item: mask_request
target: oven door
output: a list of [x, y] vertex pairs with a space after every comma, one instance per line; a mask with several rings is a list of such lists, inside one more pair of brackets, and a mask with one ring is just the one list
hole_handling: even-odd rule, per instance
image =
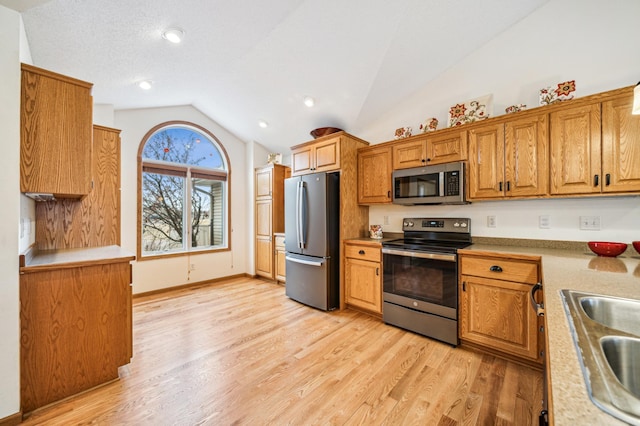
[[457, 256], [452, 253], [428, 253], [387, 248], [383, 248], [383, 300], [390, 303], [456, 320], [457, 316], [458, 295]]

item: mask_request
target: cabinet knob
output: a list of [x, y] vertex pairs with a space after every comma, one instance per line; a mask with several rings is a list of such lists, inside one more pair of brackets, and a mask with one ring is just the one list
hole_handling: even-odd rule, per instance
[[365, 253], [365, 251], [361, 249], [361, 251], [360, 249], [358, 253], [361, 255], [364, 255]]
[[493, 272], [502, 272], [503, 270], [500, 266], [496, 265], [494, 265], [490, 267], [489, 270]]

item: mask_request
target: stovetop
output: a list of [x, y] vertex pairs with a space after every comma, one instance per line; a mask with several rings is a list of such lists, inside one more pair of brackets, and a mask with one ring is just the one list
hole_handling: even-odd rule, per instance
[[382, 243], [382, 247], [416, 251], [424, 251], [448, 253], [456, 253], [457, 250], [471, 245], [470, 223], [470, 219], [452, 218], [407, 218], [403, 220], [404, 238], [386, 241]]

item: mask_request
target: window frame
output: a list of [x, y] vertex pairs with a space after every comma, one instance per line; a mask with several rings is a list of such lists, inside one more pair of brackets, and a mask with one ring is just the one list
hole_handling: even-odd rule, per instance
[[[232, 247], [231, 234], [232, 227], [231, 198], [231, 166], [226, 150], [218, 138], [205, 128], [192, 122], [175, 120], [164, 122], [155, 126], [146, 133], [140, 142], [137, 157], [137, 233], [136, 237], [137, 243], [137, 260], [142, 261], [214, 253], [231, 251]], [[144, 161], [142, 155], [146, 144], [150, 137], [160, 130], [169, 127], [183, 127], [190, 128], [201, 133], [212, 141], [220, 153], [226, 169], [226, 225], [225, 236], [226, 246], [222, 247], [203, 249], [192, 249], [190, 241], [185, 246], [185, 250], [178, 252], [172, 252], [149, 255], [143, 255], [142, 246], [142, 216], [143, 203], [142, 199], [143, 165]], [[166, 168], [163, 164], [159, 169], [169, 172], [173, 167], [176, 171], [190, 169], [185, 177], [187, 185], [191, 185], [191, 174], [204, 169], [194, 165], [176, 165], [172, 167], [172, 163], [166, 163]], [[163, 162], [151, 160], [147, 163], [152, 169], [154, 164], [159, 165]], [[206, 174], [213, 176], [217, 173], [211, 169], [206, 169]]]

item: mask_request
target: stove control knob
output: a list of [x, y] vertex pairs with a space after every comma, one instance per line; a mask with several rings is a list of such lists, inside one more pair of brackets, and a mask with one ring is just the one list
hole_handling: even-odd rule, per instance
[[460, 223], [456, 222], [452, 225], [455, 227], [460, 227], [461, 226]]
[[407, 224], [408, 227], [413, 227], [414, 225], [414, 223], [412, 222], [408, 222], [408, 226]]
[[464, 228], [467, 227], [467, 223], [466, 222], [462, 222], [460, 226]]

